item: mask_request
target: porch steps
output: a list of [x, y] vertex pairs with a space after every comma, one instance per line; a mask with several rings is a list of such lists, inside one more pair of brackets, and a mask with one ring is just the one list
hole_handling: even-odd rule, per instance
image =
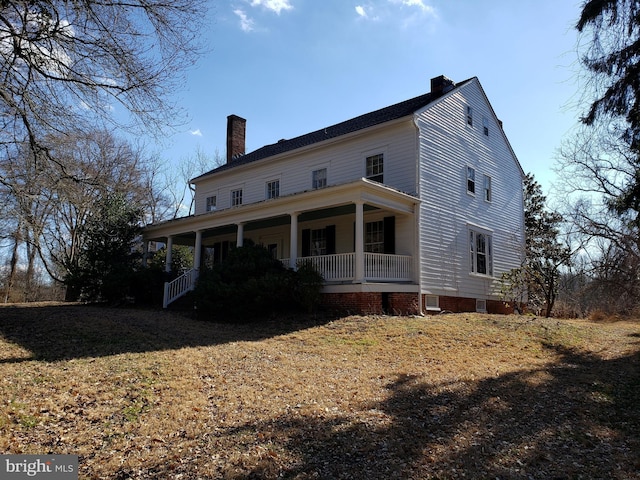
[[167, 308], [169, 304], [182, 297], [194, 289], [197, 276], [197, 269], [191, 269], [170, 282], [165, 282], [164, 287], [163, 304], [163, 308]]

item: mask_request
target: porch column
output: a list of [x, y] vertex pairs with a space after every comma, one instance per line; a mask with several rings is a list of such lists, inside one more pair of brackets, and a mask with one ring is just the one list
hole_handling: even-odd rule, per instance
[[149, 241], [143, 239], [142, 246], [142, 266], [147, 268], [148, 264], [149, 246]]
[[201, 262], [202, 244], [202, 230], [198, 230], [196, 233], [194, 252], [194, 263], [193, 267], [196, 272], [196, 276], [199, 271]]
[[244, 222], [241, 222], [237, 224], [237, 240], [236, 244], [238, 248], [243, 246], [244, 226]]
[[172, 257], [173, 237], [168, 235], [167, 240], [166, 248], [165, 265], [165, 271], [169, 273], [173, 269], [171, 268], [172, 264]]
[[289, 264], [290, 268], [295, 270], [297, 261], [298, 251], [297, 239], [298, 237], [298, 218], [299, 212], [294, 212], [290, 214], [291, 221], [290, 224], [290, 253]]
[[355, 262], [354, 283], [364, 283], [365, 274], [364, 273], [364, 219], [363, 208], [364, 202], [360, 201], [355, 202], [356, 206], [355, 235]]

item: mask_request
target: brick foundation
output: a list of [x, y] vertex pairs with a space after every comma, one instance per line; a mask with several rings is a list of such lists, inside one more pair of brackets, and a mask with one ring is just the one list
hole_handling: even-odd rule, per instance
[[348, 293], [327, 293], [323, 294], [323, 306], [338, 313], [357, 314], [367, 315], [368, 314], [384, 314], [413, 315], [418, 314], [418, 297], [417, 293], [373, 292], [352, 292]]
[[[476, 312], [476, 298], [441, 296], [439, 298], [439, 306], [441, 311], [448, 311], [456, 313], [461, 312]], [[512, 304], [506, 302], [494, 300], [487, 300], [486, 303], [487, 309], [487, 313], [494, 314], [510, 314], [514, 313], [514, 308]], [[429, 312], [433, 314], [438, 312]]]
[[[358, 314], [362, 315], [377, 314], [404, 315], [418, 315], [418, 295], [414, 293], [376, 292], [350, 292], [348, 293], [323, 293], [322, 305], [331, 311], [341, 314]], [[439, 296], [439, 303], [440, 311], [448, 311], [456, 313], [463, 312], [476, 312], [476, 298]], [[510, 314], [514, 312], [513, 305], [498, 300], [486, 300], [487, 313], [496, 314]], [[423, 298], [423, 309], [427, 299]], [[435, 314], [439, 312], [428, 311], [427, 313]]]

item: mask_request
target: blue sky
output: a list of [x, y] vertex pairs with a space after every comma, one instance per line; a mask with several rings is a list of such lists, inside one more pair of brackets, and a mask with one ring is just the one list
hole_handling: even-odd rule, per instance
[[175, 95], [188, 114], [188, 123], [164, 145], [161, 155], [172, 162], [195, 155], [197, 148], [210, 155], [225, 153], [226, 116], [234, 113], [247, 119], [247, 152], [285, 138], [291, 138], [430, 91], [430, 78], [443, 74], [457, 82], [477, 75], [524, 169], [534, 174], [548, 195], [554, 180], [554, 158], [563, 138], [576, 122], [580, 112], [575, 106], [577, 65], [575, 24], [582, 2], [571, 0], [232, 0], [213, 3], [208, 30], [203, 33], [210, 50], [188, 74], [185, 87]]

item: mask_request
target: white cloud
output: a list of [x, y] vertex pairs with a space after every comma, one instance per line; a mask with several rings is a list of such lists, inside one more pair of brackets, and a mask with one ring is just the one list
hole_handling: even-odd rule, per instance
[[436, 11], [433, 7], [429, 5], [425, 5], [424, 1], [422, 0], [402, 0], [402, 4], [407, 6], [410, 7], [416, 7], [420, 8], [423, 12], [433, 14], [435, 15]]
[[272, 11], [279, 15], [282, 10], [290, 10], [294, 7], [291, 5], [289, 0], [251, 0], [251, 6], [255, 7], [258, 6], [262, 6], [262, 7]]
[[242, 30], [246, 32], [250, 32], [250, 31], [254, 30], [254, 21], [248, 17], [244, 11], [240, 9], [236, 9], [234, 12], [240, 19], [240, 25]]
[[202, 137], [202, 133], [200, 129], [195, 129], [197, 130], [190, 131], [190, 134], [194, 136]]
[[356, 12], [360, 17], [367, 18], [367, 12], [366, 12], [364, 7], [360, 5], [359, 5], [355, 7]]
[[391, 3], [398, 4], [398, 3], [408, 7], [418, 7], [422, 12], [433, 15], [435, 16], [436, 12], [434, 7], [426, 4], [424, 0], [390, 0]]

